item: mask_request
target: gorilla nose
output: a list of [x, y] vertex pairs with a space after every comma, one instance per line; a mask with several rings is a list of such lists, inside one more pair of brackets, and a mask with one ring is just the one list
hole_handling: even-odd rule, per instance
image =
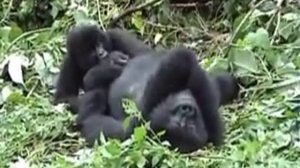
[[189, 117], [194, 116], [196, 112], [195, 108], [190, 105], [184, 104], [185, 105], [180, 105], [179, 109], [180, 113], [184, 115], [185, 116]]

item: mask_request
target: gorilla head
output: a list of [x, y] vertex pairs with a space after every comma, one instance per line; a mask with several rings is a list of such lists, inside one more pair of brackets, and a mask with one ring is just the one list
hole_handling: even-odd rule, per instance
[[73, 28], [70, 32], [67, 39], [67, 48], [69, 56], [70, 56], [82, 71], [86, 71], [90, 69], [92, 67], [98, 64], [103, 58], [107, 57], [109, 51], [110, 53], [111, 49], [111, 45], [109, 37], [98, 28], [98, 26], [94, 25], [84, 25]]
[[183, 152], [188, 152], [193, 150], [199, 148], [205, 144], [207, 140], [207, 134], [204, 123], [201, 111], [196, 102], [196, 101], [189, 90], [185, 90], [180, 92], [170, 95], [153, 110], [149, 117], [150, 121], [150, 126], [154, 132], [158, 132], [165, 131], [165, 133], [162, 137], [163, 140], [168, 140], [172, 147], [177, 147]]

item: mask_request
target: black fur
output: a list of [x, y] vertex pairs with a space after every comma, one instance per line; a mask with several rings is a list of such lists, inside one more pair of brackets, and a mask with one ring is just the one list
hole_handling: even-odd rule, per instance
[[[149, 121], [152, 129], [156, 132], [166, 130], [166, 134], [162, 138], [168, 140], [174, 148], [178, 148], [182, 152], [191, 152], [204, 146], [207, 142], [211, 142], [216, 145], [221, 145], [224, 135], [224, 125], [221, 116], [218, 111], [219, 106], [223, 104], [224, 100], [232, 100], [238, 91], [237, 84], [231, 76], [227, 75], [221, 75], [216, 77], [212, 77], [199, 66], [196, 60], [194, 53], [184, 48], [179, 48], [164, 52], [151, 51], [147, 50], [143, 53], [143, 49], [139, 49], [137, 44], [131, 43], [136, 52], [129, 51], [127, 48], [121, 50], [122, 53], [128, 53], [135, 55], [123, 70], [122, 74], [113, 82], [110, 88], [108, 99], [108, 105], [109, 109], [106, 114], [123, 124], [126, 115], [122, 107], [122, 98], [130, 98], [134, 100], [141, 111], [144, 118]], [[233, 87], [223, 88], [218, 88], [224, 85]], [[86, 130], [93, 131], [93, 127], [89, 127], [91, 128]], [[224, 92], [223, 89], [232, 89]], [[99, 101], [91, 102], [88, 103], [99, 103]], [[84, 125], [80, 120], [78, 122]], [[143, 44], [141, 41], [139, 45]]]
[[[221, 115], [219, 114], [218, 109], [223, 97], [228, 97], [220, 92], [217, 84], [218, 80], [211, 78], [197, 63], [195, 55], [189, 50], [182, 48], [178, 48], [166, 53], [159, 53], [137, 57], [129, 62], [122, 74], [111, 86], [109, 97], [109, 104], [111, 111], [111, 115], [115, 118], [121, 121], [126, 117], [122, 107], [121, 100], [124, 97], [130, 97], [137, 103], [138, 107], [142, 112], [145, 119], [149, 121], [152, 129], [156, 132], [166, 129], [165, 139], [169, 140], [173, 147], [178, 147], [181, 152], [189, 152], [200, 148], [208, 142], [211, 142], [216, 145], [220, 145], [223, 140], [224, 127]], [[196, 115], [192, 117], [178, 116], [175, 109], [187, 105], [190, 109], [194, 109]], [[180, 121], [173, 123], [177, 120], [172, 118], [178, 118], [185, 121], [180, 127]], [[186, 97], [189, 99], [184, 99], [179, 97]]]
[[[122, 106], [122, 98], [129, 98], [134, 100], [146, 121], [150, 121], [150, 127], [156, 132], [166, 130], [166, 134], [161, 138], [169, 141], [173, 148], [178, 148], [182, 152], [190, 152], [203, 147], [206, 143], [211, 142], [216, 145], [221, 145], [224, 135], [224, 124], [221, 116], [218, 111], [219, 106], [228, 102], [235, 98], [238, 92], [238, 88], [234, 78], [226, 74], [214, 77], [210, 75], [199, 66], [194, 53], [187, 49], [183, 48], [176, 48], [169, 51], [158, 52], [152, 49], [127, 32], [116, 29], [113, 29], [106, 32], [109, 37], [113, 51], [118, 51], [129, 56], [130, 61], [122, 70], [121, 74], [114, 75], [113, 70], [102, 66], [95, 66], [89, 70], [84, 79], [84, 84], [88, 91], [86, 94], [81, 97], [77, 103], [79, 111], [77, 122], [83, 135], [91, 145], [99, 136], [100, 132], [103, 132], [105, 136], [110, 138], [125, 139], [129, 137], [137, 123], [135, 119], [132, 121], [128, 129], [124, 129], [122, 125], [126, 116]], [[105, 75], [106, 75], [112, 75], [108, 83]], [[98, 74], [105, 73], [103, 76]]]
[[[97, 25], [82, 25], [76, 27], [72, 29], [68, 35], [67, 40], [67, 54], [61, 67], [61, 70], [56, 87], [56, 92], [54, 96], [54, 104], [60, 103], [62, 102], [66, 103], [70, 102], [73, 98], [77, 96], [80, 88], [83, 88], [83, 78], [89, 69], [97, 65], [101, 64], [101, 66], [105, 65], [105, 60], [114, 60], [114, 58], [110, 59], [109, 57], [115, 55], [125, 57], [123, 56], [129, 57], [128, 60], [134, 57], [142, 51], [144, 52], [152, 49], [147, 46], [142, 44], [132, 35], [127, 32], [116, 29], [111, 29], [104, 33]], [[112, 53], [115, 51], [122, 51], [122, 50], [126, 52], [120, 52]], [[138, 45], [133, 47], [132, 44]], [[94, 71], [98, 73], [98, 70]], [[109, 81], [104, 83], [109, 83]]]
[[103, 59], [100, 64], [91, 68], [86, 74], [83, 79], [84, 85], [84, 89], [85, 91], [89, 91], [94, 89], [101, 88], [108, 91], [111, 84], [121, 73], [123, 69], [127, 64], [129, 60], [129, 56], [122, 53], [120, 52], [114, 51], [109, 54], [107, 58]]

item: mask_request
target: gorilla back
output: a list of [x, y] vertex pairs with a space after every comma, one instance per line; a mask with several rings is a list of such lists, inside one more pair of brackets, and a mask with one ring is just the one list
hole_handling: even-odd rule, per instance
[[[135, 101], [145, 120], [150, 122], [150, 128], [156, 132], [164, 130], [166, 131], [162, 138], [169, 141], [173, 148], [177, 148], [182, 152], [190, 152], [198, 149], [204, 146], [207, 142], [211, 142], [216, 145], [222, 144], [223, 139], [224, 127], [222, 119], [218, 111], [218, 109], [223, 97], [229, 97], [226, 95], [222, 95], [218, 88], [218, 81], [208, 76], [206, 72], [199, 67], [194, 53], [189, 50], [182, 48], [177, 48], [168, 52], [160, 53], [156, 52], [150, 53], [137, 57], [130, 61], [123, 71], [121, 75], [111, 86], [109, 97], [110, 112], [113, 117], [122, 121], [125, 119], [126, 115], [122, 107], [122, 98], [129, 98]], [[237, 91], [234, 90], [225, 93], [232, 94]], [[235, 83], [230, 83], [230, 85], [235, 85]]]

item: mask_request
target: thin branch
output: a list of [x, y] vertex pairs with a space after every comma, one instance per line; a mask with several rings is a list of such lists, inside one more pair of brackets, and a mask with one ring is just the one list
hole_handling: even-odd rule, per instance
[[196, 2], [192, 3], [177, 3], [171, 4], [172, 7], [181, 8], [191, 8], [195, 7], [200, 6], [200, 4]]
[[160, 3], [164, 1], [162, 0], [153, 0], [146, 2], [139, 5], [138, 6], [129, 8], [115, 18], [108, 24], [108, 27], [112, 27], [112, 26], [116, 25], [117, 21], [118, 22], [125, 17], [133, 13], [141, 10], [145, 8], [153, 5], [159, 2]]

